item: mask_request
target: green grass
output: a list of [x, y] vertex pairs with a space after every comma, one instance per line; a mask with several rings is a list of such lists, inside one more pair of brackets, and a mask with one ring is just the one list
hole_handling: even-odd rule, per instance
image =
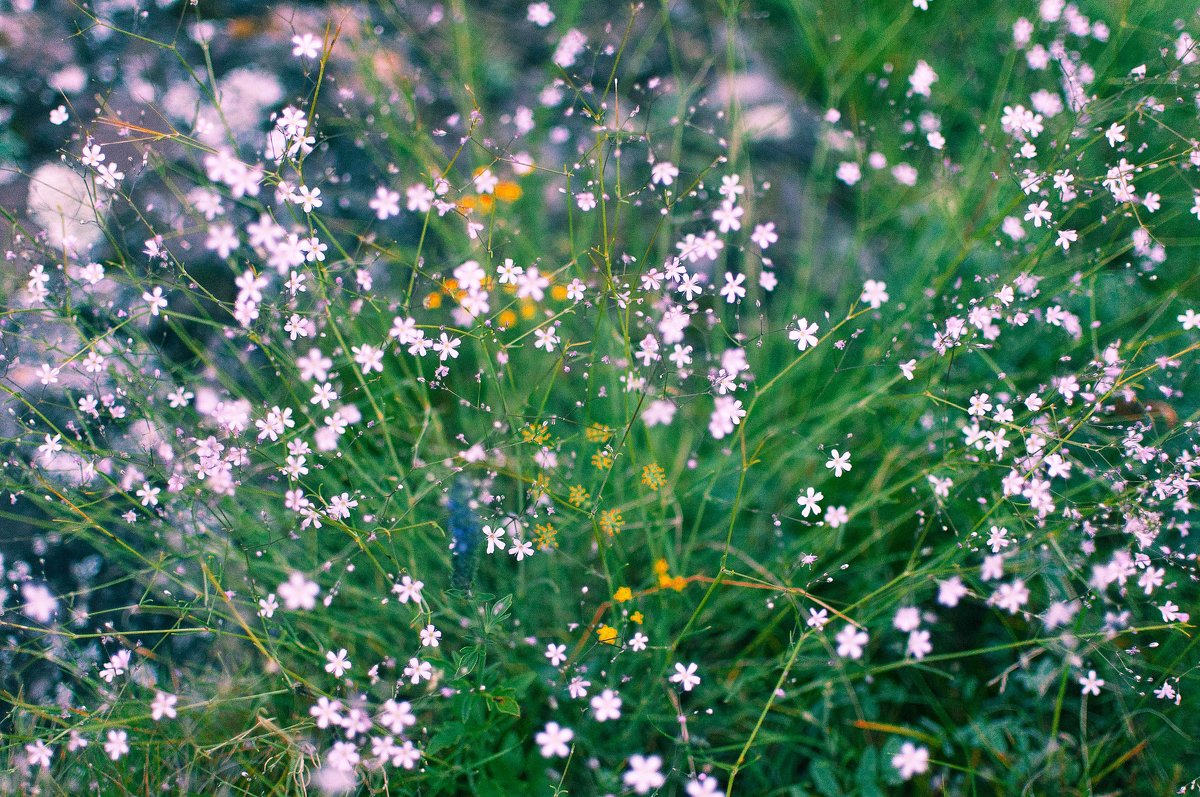
[[[1175, 320], [1200, 300], [1192, 203], [1195, 67], [1173, 64], [1172, 8], [1164, 3], [1087, 5], [1112, 28], [1109, 43], [1072, 44], [1096, 70], [1089, 115], [1048, 118], [1031, 169], [1070, 169], [1094, 191], [1051, 209], [1080, 239], [1064, 253], [1044, 227], [1014, 242], [1001, 224], [1026, 212], [1018, 157], [999, 123], [1004, 108], [1059, 85], [1054, 72], [1030, 70], [1010, 42], [1017, 11], [1003, 4], [774, 2], [614, 9], [564, 3], [551, 30], [585, 29], [590, 48], [567, 70], [548, 64], [554, 45], [514, 11], [451, 3], [437, 26], [392, 5], [371, 8], [378, 30], [333, 17], [322, 58], [286, 88], [327, 147], [269, 172], [259, 197], [225, 197], [240, 225], [267, 209], [328, 243], [327, 260], [306, 265], [309, 290], [293, 303], [275, 280], [258, 319], [246, 329], [232, 319], [235, 275], [272, 269], [247, 246], [223, 261], [203, 248], [207, 220], [181, 197], [205, 178], [205, 143], [167, 134], [167, 118], [137, 118], [148, 168], [123, 186], [100, 247], [116, 291], [108, 301], [57, 275], [48, 312], [26, 310], [15, 287], [3, 323], [25, 366], [79, 362], [94, 348], [110, 357], [104, 385], [48, 387], [12, 371], [0, 384], [14, 423], [3, 432], [13, 503], [0, 509], [22, 551], [43, 539], [69, 563], [99, 551], [105, 562], [96, 577], [59, 592], [59, 623], [37, 624], [8, 598], [4, 788], [52, 793], [319, 794], [319, 765], [338, 736], [308, 713], [319, 697], [411, 700], [418, 722], [407, 734], [424, 752], [418, 770], [361, 771], [356, 794], [620, 794], [630, 755], [661, 755], [667, 794], [684, 794], [689, 777], [707, 771], [732, 795], [1169, 794], [1198, 778], [1194, 623], [1164, 621], [1161, 600], [1197, 612], [1193, 541], [1178, 530], [1195, 511], [1153, 491], [1154, 480], [1194, 481], [1197, 334]], [[748, 294], [735, 305], [708, 290], [685, 334], [696, 361], [686, 378], [665, 358], [643, 367], [634, 356], [663, 313], [638, 279], [670, 258], [681, 235], [709, 230], [722, 175], [741, 175], [745, 216], [710, 271], [746, 274]], [[811, 151], [738, 133], [749, 106], [708, 107], [708, 80], [766, 62], [780, 74], [796, 117], [816, 131]], [[520, 198], [468, 214], [484, 226], [472, 241], [456, 211], [376, 220], [365, 204], [378, 184], [399, 191], [445, 173], [455, 202], [473, 196], [472, 174], [488, 166], [521, 187]], [[473, 259], [492, 277], [506, 259], [588, 287], [586, 303], [551, 294], [534, 304], [495, 284], [484, 324], [451, 319], [453, 268]], [[326, 420], [296, 362], [313, 345], [333, 360], [328, 379], [361, 414], [333, 451], [309, 454], [307, 474], [288, 480], [284, 440], [312, 440]], [[1044, 515], [1001, 484], [1033, 431], [1074, 466]], [[933, 336], [1025, 275], [1041, 282], [1002, 313], [1001, 335], [937, 354]], [[466, 569], [450, 546], [511, 514], [554, 544], [524, 560], [480, 554]], [[715, 391], [705, 375], [734, 347], [746, 351], [741, 423], [717, 440], [708, 429]], [[463, 340], [448, 375], [386, 342], [393, 317], [411, 314], [433, 339], [444, 331]], [[211, 434], [248, 449], [231, 496], [191, 477], [197, 441]], [[1164, 196], [1154, 216], [1115, 203], [1098, 183], [1117, 156], [1159, 165], [1136, 184]], [[1146, 552], [1166, 572], [1163, 587], [1096, 590], [1093, 569], [1123, 549]], [[975, 392], [1011, 407], [1005, 459], [962, 442]], [[137, 446], [130, 420], [89, 418], [76, 407], [84, 393], [120, 388], [133, 418], [149, 420], [175, 459]], [[119, 35], [156, 57], [192, 63], [191, 76], [211, 91], [212, 53], [133, 25]], [[88, 486], [73, 486], [34, 461], [47, 432], [83, 459], [111, 459]], [[296, 571], [316, 581], [330, 605], [260, 617], [257, 604]], [[200, 414], [201, 388], [248, 403], [248, 430], [229, 436]], [[310, 528], [283, 500], [296, 487], [318, 507], [347, 492], [359, 506]], [[328, 198], [313, 214], [273, 202], [274, 183], [302, 178]], [[1006, 527], [1017, 544], [998, 581], [980, 574], [990, 526]], [[918, 661], [892, 621], [901, 607], [918, 607], [933, 650]], [[1120, 359], [1095, 398], [1066, 400], [1051, 380], [1073, 374], [1090, 391], [1114, 342]], [[569, 757], [544, 759], [533, 739], [551, 720], [574, 730]], [[278, 441], [257, 442], [254, 422], [274, 406], [292, 408], [296, 424]], [[1019, 578], [1030, 588], [1029, 616], [987, 604], [998, 585]], [[907, 741], [929, 750], [929, 771], [905, 781], [891, 759]], [[163, 489], [160, 507], [144, 507], [120, 471], [132, 464]], [[142, 671], [104, 684], [97, 670], [117, 649], [131, 650]], [[835, 527], [796, 505], [809, 486], [848, 517]], [[920, 58], [939, 73], [930, 98], [906, 97], [907, 78]], [[872, 151], [919, 169], [915, 188], [865, 164]], [[903, 125], [937, 113], [947, 146], [937, 153]], [[841, 657], [835, 636], [849, 622], [870, 632], [862, 658]], [[587, 701], [608, 687], [621, 693], [621, 718], [597, 723]], [[1168, 254], [1159, 265], [1134, 252], [1129, 235], [1143, 222]], [[39, 738], [56, 747], [49, 772], [25, 773], [25, 744]], [[650, 183], [648, 153], [681, 169], [671, 197]], [[521, 102], [534, 109], [534, 129], [517, 141], [499, 117]], [[768, 270], [749, 233], [768, 219], [780, 227]], [[387, 347], [380, 372], [362, 373], [350, 350], [364, 344]], [[412, 685], [401, 674], [411, 656], [434, 662], [437, 682]], [[938, 604], [938, 582], [958, 576], [971, 592], [955, 608]], [[400, 604], [390, 589], [405, 574], [424, 583], [423, 602]], [[800, 351], [787, 334], [799, 317], [818, 324], [818, 344]], [[131, 753], [113, 763], [101, 747], [108, 730], [128, 730]], [[1115, 153], [1102, 134], [1115, 121], [1146, 151]], [[697, 662], [700, 685], [685, 693], [668, 680], [676, 663]], [[1131, 543], [1130, 518], [1164, 524], [1155, 546]], [[353, 664], [348, 684], [324, 670], [326, 652], [345, 648]], [[318, 337], [291, 341], [282, 327], [294, 311], [314, 321]], [[156, 690], [180, 695], [176, 720], [150, 719]], [[859, 299], [866, 279], [886, 280], [890, 301], [874, 309]], [[667, 398], [679, 407], [671, 425], [646, 425], [651, 402]], [[537, 105], [537, 92], [556, 76], [567, 101], [556, 111]], [[162, 284], [172, 304], [150, 319], [140, 294]], [[41, 554], [16, 555], [40, 582], [59, 576]], [[148, 266], [141, 242], [161, 232], [170, 258]], [[1079, 317], [1079, 337], [1044, 320], [1055, 305]], [[831, 450], [851, 451], [853, 470], [838, 478], [825, 466]], [[834, 176], [841, 162], [863, 163], [864, 180], [851, 188]], [[75, 262], [64, 253], [27, 244], [32, 263]], [[512, 162], [521, 151], [542, 153], [532, 174], [514, 176]], [[1079, 678], [1093, 669], [1107, 682], [1098, 696], [1080, 695]], [[535, 350], [535, 332], [559, 324], [555, 352]], [[1040, 616], [1071, 601], [1079, 610], [1053, 629]], [[417, 633], [431, 622], [442, 632], [439, 648], [421, 650]], [[215, 42], [216, 59], [236, 59], [250, 44]], [[587, 699], [571, 699], [566, 686], [577, 675], [592, 682]], [[184, 408], [165, 403], [177, 385], [200, 396]], [[1152, 693], [1168, 679], [1184, 695], [1179, 706]], [[189, 469], [184, 490], [165, 490], [176, 462]], [[1128, 434], [1165, 456], [1139, 463]], [[588, 189], [600, 200], [584, 213], [568, 194]], [[566, 663], [550, 665], [546, 644], [565, 645]], [[72, 730], [92, 741], [83, 751], [65, 751]], [[1149, 93], [1169, 104], [1158, 114], [1138, 104]], [[823, 632], [806, 623], [820, 609], [833, 621]], [[664, 472], [657, 490], [642, 478], [651, 464]], [[100, 122], [88, 129], [106, 144], [117, 137]], [[571, 130], [570, 145], [552, 145], [556, 125]], [[1036, 391], [1048, 404], [1035, 412], [1021, 402]], [[773, 292], [757, 284], [764, 270], [779, 276]], [[935, 496], [930, 480], [950, 478], [948, 495]], [[355, 285], [357, 268], [371, 270], [373, 286]], [[63, 145], [76, 167], [82, 140]], [[85, 622], [63, 617], [95, 603]], [[1121, 629], [1105, 615], [1130, 611]], [[72, 708], [55, 706], [58, 682]]]

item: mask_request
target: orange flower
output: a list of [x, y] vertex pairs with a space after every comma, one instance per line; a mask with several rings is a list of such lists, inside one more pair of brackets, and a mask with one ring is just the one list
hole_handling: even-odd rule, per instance
[[499, 200], [508, 203], [514, 202], [521, 197], [523, 192], [521, 188], [517, 183], [509, 181], [501, 181], [496, 186], [494, 190], [495, 197]]

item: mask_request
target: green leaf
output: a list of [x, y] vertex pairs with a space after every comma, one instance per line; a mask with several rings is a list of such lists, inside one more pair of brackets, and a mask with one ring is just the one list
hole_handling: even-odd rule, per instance
[[470, 645], [454, 653], [455, 669], [455, 676], [464, 676], [468, 675], [478, 667], [482, 659], [483, 653], [482, 647], [478, 645]]
[[818, 791], [827, 797], [840, 797], [843, 793], [835, 775], [832, 767], [828, 761], [823, 760], [814, 763], [810, 766], [809, 775]]
[[521, 717], [520, 704], [513, 689], [509, 687], [502, 687], [484, 694], [487, 701], [488, 708], [510, 716]]
[[882, 797], [883, 793], [878, 782], [878, 757], [875, 749], [869, 747], [864, 752], [861, 758], [855, 774], [855, 781], [862, 797]]

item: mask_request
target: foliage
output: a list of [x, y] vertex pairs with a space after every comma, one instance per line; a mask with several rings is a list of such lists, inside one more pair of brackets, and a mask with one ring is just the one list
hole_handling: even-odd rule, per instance
[[1198, 224], [1195, 17], [1176, 24], [1171, 7], [914, 3], [765, 2], [650, 6], [369, 4], [347, 11], [292, 8], [262, 17], [210, 17], [204, 3], [138, 13], [107, 3], [69, 14], [105, 85], [94, 101], [66, 87], [49, 119], [61, 137], [61, 161], [12, 144], [29, 200], [3, 209], [10, 226], [0, 429], [6, 490], [2, 775], [5, 791], [215, 793], [844, 795], [1165, 793], [1196, 788], [1196, 577], [1190, 494], [1197, 484]]

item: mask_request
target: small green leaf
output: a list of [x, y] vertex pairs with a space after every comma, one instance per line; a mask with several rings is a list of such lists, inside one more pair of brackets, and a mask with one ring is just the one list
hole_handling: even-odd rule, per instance
[[843, 793], [832, 768], [828, 761], [823, 760], [813, 763], [809, 770], [809, 775], [818, 791], [827, 797], [839, 797]]
[[520, 705], [513, 690], [507, 687], [504, 687], [485, 693], [489, 709], [493, 709], [501, 713], [515, 717], [521, 717]]

